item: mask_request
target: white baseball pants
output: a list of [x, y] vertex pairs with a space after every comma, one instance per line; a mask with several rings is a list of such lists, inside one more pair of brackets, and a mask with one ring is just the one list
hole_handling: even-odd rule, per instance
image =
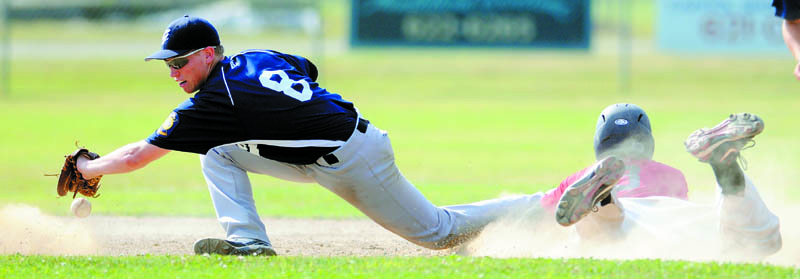
[[749, 177], [745, 176], [746, 184], [742, 195], [723, 195], [717, 186], [717, 204], [702, 204], [669, 197], [621, 198], [614, 200], [617, 204], [603, 207], [595, 214], [591, 214], [575, 225], [578, 232], [583, 238], [596, 238], [599, 234], [602, 239], [625, 239], [630, 245], [647, 245], [636, 251], [642, 255], [663, 255], [666, 250], [675, 255], [691, 253], [700, 257], [715, 258], [722, 256], [733, 259], [757, 260], [776, 252], [782, 247], [782, 241], [778, 217], [768, 209]]
[[461, 205], [438, 207], [429, 202], [399, 171], [395, 163], [394, 153], [387, 133], [369, 124], [364, 134], [358, 130], [340, 147], [332, 153], [338, 159], [338, 163], [330, 164], [321, 158], [315, 164], [305, 165], [288, 164], [264, 158], [246, 151], [236, 145], [225, 145], [211, 149], [207, 154], [201, 157], [203, 171], [219, 221], [227, 233], [227, 239], [248, 238], [259, 239], [269, 242], [264, 225], [258, 216], [247, 172], [269, 175], [281, 179], [298, 182], [316, 182], [344, 199], [377, 223], [392, 232], [420, 246], [435, 249], [448, 248], [459, 244], [492, 221], [502, 216], [540, 212], [541, 193], [508, 197]]

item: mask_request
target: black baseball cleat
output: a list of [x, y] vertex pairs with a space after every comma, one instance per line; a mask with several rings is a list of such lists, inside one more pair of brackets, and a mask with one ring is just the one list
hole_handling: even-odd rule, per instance
[[277, 254], [270, 244], [261, 240], [255, 240], [245, 243], [236, 242], [222, 239], [211, 238], [199, 239], [194, 244], [194, 252], [198, 255], [207, 254], [230, 255], [255, 256], [275, 256]]

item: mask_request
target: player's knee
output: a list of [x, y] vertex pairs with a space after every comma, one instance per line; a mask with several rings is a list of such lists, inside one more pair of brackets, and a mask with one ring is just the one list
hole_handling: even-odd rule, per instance
[[226, 158], [223, 154], [216, 150], [212, 148], [204, 155], [200, 156], [201, 166], [204, 171], [211, 168], [215, 168], [226, 167], [230, 161], [230, 160]]

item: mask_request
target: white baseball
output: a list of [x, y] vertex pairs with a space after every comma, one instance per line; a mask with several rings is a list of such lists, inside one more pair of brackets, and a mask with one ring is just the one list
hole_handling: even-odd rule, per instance
[[90, 214], [92, 209], [91, 204], [87, 199], [83, 198], [77, 198], [75, 199], [74, 199], [71, 205], [71, 210], [74, 215], [80, 218], [82, 218], [86, 217]]

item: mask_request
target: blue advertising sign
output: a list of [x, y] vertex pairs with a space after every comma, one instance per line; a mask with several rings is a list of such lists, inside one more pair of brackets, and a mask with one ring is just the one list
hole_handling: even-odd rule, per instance
[[447, 46], [451, 45], [468, 46], [555, 47], [588, 48], [591, 29], [590, 18], [589, 0], [415, 0], [396, 1], [392, 0], [353, 0], [352, 7], [351, 43], [356, 46], [363, 45]]
[[657, 7], [658, 12], [657, 33], [658, 46], [663, 50], [681, 52], [720, 53], [787, 53], [781, 34], [781, 19], [774, 16], [775, 11], [770, 1], [760, 0], [659, 0]]

